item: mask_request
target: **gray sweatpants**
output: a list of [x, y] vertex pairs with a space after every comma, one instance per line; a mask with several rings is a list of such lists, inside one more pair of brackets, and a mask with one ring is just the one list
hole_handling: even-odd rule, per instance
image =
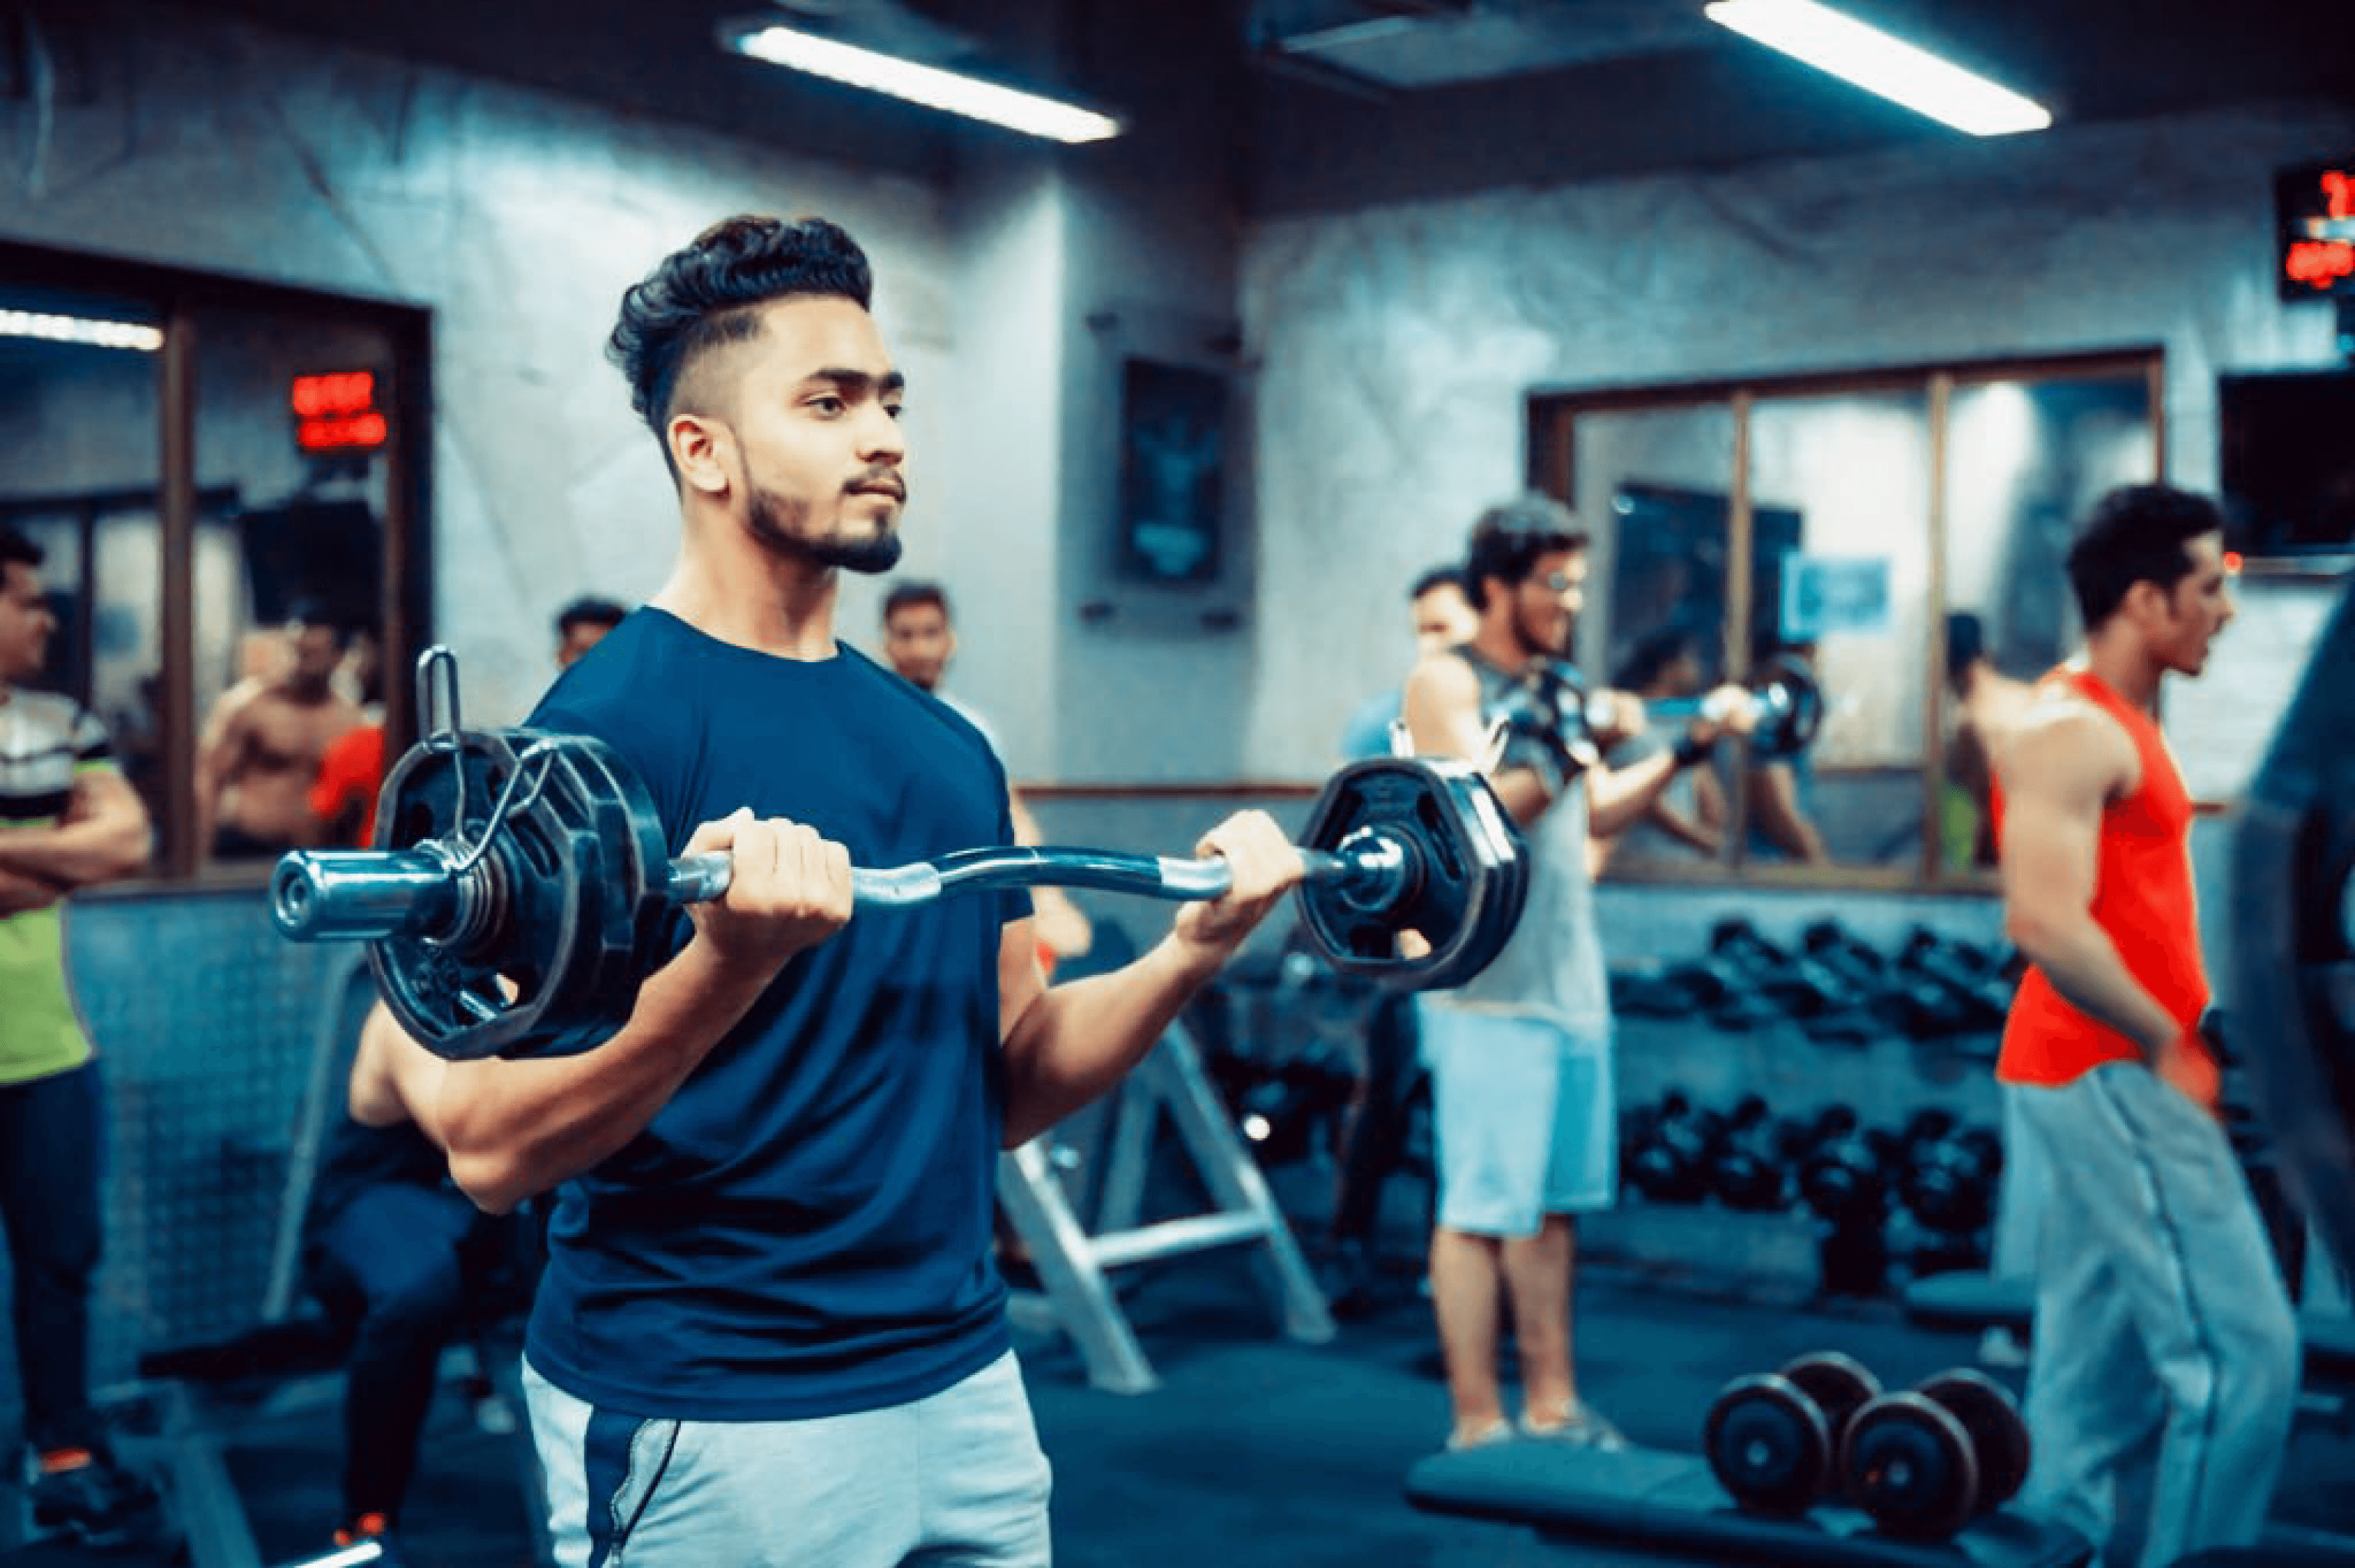
[[1017, 1361], [1010, 1353], [947, 1390], [908, 1404], [838, 1416], [773, 1423], [647, 1420], [597, 1410], [524, 1368], [534, 1435], [545, 1474], [557, 1556], [563, 1568], [1048, 1568], [1050, 1467], [1039, 1446]]
[[2164, 1565], [2202, 1547], [2254, 1544], [2266, 1518], [2294, 1413], [2301, 1360], [2296, 1318], [2248, 1187], [2221, 1125], [2138, 1063], [2104, 1065], [2063, 1088], [2011, 1087], [2015, 1133], [2049, 1182], [2037, 1240], [2036, 1317], [2025, 1412], [2033, 1440], [2033, 1468], [2019, 1507], [2063, 1522], [2105, 1547], [2116, 1531], [2115, 1480], [2119, 1460], [2158, 1431], [2160, 1440], [2141, 1562]]

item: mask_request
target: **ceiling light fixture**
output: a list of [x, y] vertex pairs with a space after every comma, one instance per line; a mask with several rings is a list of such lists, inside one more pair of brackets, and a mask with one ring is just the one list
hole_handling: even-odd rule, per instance
[[719, 37], [722, 46], [748, 57], [1043, 138], [1073, 144], [1117, 136], [1124, 127], [1115, 118], [1047, 98], [777, 25], [739, 23], [721, 27]]
[[1945, 124], [1975, 135], [1999, 135], [2046, 129], [2052, 115], [2038, 103], [1908, 43], [1812, 0], [1713, 0], [1703, 8], [1709, 19]]
[[0, 336], [155, 353], [164, 344], [164, 333], [155, 326], [134, 323], [90, 318], [11, 308], [0, 308]]

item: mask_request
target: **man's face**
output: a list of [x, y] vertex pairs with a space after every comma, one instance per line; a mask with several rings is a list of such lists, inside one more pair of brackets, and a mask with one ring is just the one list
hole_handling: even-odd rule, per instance
[[45, 667], [49, 638], [56, 628], [56, 620], [35, 569], [18, 562], [0, 567], [0, 683], [13, 683], [32, 677]]
[[2235, 613], [2221, 533], [2210, 533], [2189, 541], [2185, 549], [2192, 562], [2191, 571], [2165, 593], [2162, 613], [2152, 620], [2148, 641], [2164, 666], [2183, 674], [2198, 676], [2204, 668], [2214, 638]]
[[592, 621], [576, 621], [563, 629], [556, 657], [560, 667], [569, 667], [597, 645], [612, 628], [602, 623]]
[[1527, 576], [1510, 588], [1511, 627], [1526, 656], [1566, 657], [1570, 653], [1577, 617], [1582, 606], [1588, 563], [1583, 550], [1553, 551], [1539, 557]]
[[1414, 631], [1419, 651], [1426, 654], [1450, 648], [1472, 640], [1478, 631], [1478, 618], [1460, 586], [1444, 582], [1424, 591], [1411, 603]]
[[311, 687], [325, 686], [342, 661], [343, 641], [333, 625], [319, 624], [294, 624], [286, 628], [293, 657], [292, 677], [298, 684]]
[[943, 608], [932, 603], [903, 605], [886, 619], [885, 649], [888, 660], [900, 676], [927, 692], [937, 688], [956, 644]]
[[735, 381], [725, 409], [707, 414], [735, 432], [738, 457], [730, 478], [743, 496], [745, 527], [764, 548], [820, 565], [879, 573], [896, 564], [901, 549], [896, 528], [907, 496], [900, 415], [902, 388], [870, 315], [850, 300], [828, 296], [787, 299], [763, 306], [763, 332], [750, 343], [723, 349]]

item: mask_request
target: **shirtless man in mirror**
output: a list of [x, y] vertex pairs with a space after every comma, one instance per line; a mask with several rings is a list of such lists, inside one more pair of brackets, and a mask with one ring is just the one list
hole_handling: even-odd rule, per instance
[[336, 689], [333, 679], [345, 653], [345, 633], [316, 605], [297, 605], [290, 613], [287, 630], [293, 662], [278, 678], [241, 691], [234, 688], [217, 705], [199, 744], [197, 773], [197, 837], [216, 860], [248, 859], [324, 844], [326, 829], [308, 798], [326, 749], [341, 735], [366, 721], [362, 709]]

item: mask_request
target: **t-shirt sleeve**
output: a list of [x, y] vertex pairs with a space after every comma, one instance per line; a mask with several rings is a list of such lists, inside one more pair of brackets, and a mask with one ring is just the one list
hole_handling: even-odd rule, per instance
[[[1011, 815], [1011, 790], [1002, 763], [993, 744], [989, 749], [991, 772], [998, 792], [998, 804], [996, 842], [1010, 847], [1016, 842]], [[1002, 926], [1033, 916], [1036, 903], [1028, 888], [1012, 887], [999, 891], [998, 923]]]
[[103, 723], [86, 709], [76, 709], [72, 734], [76, 771], [95, 767], [112, 768], [115, 764], [111, 738]]

